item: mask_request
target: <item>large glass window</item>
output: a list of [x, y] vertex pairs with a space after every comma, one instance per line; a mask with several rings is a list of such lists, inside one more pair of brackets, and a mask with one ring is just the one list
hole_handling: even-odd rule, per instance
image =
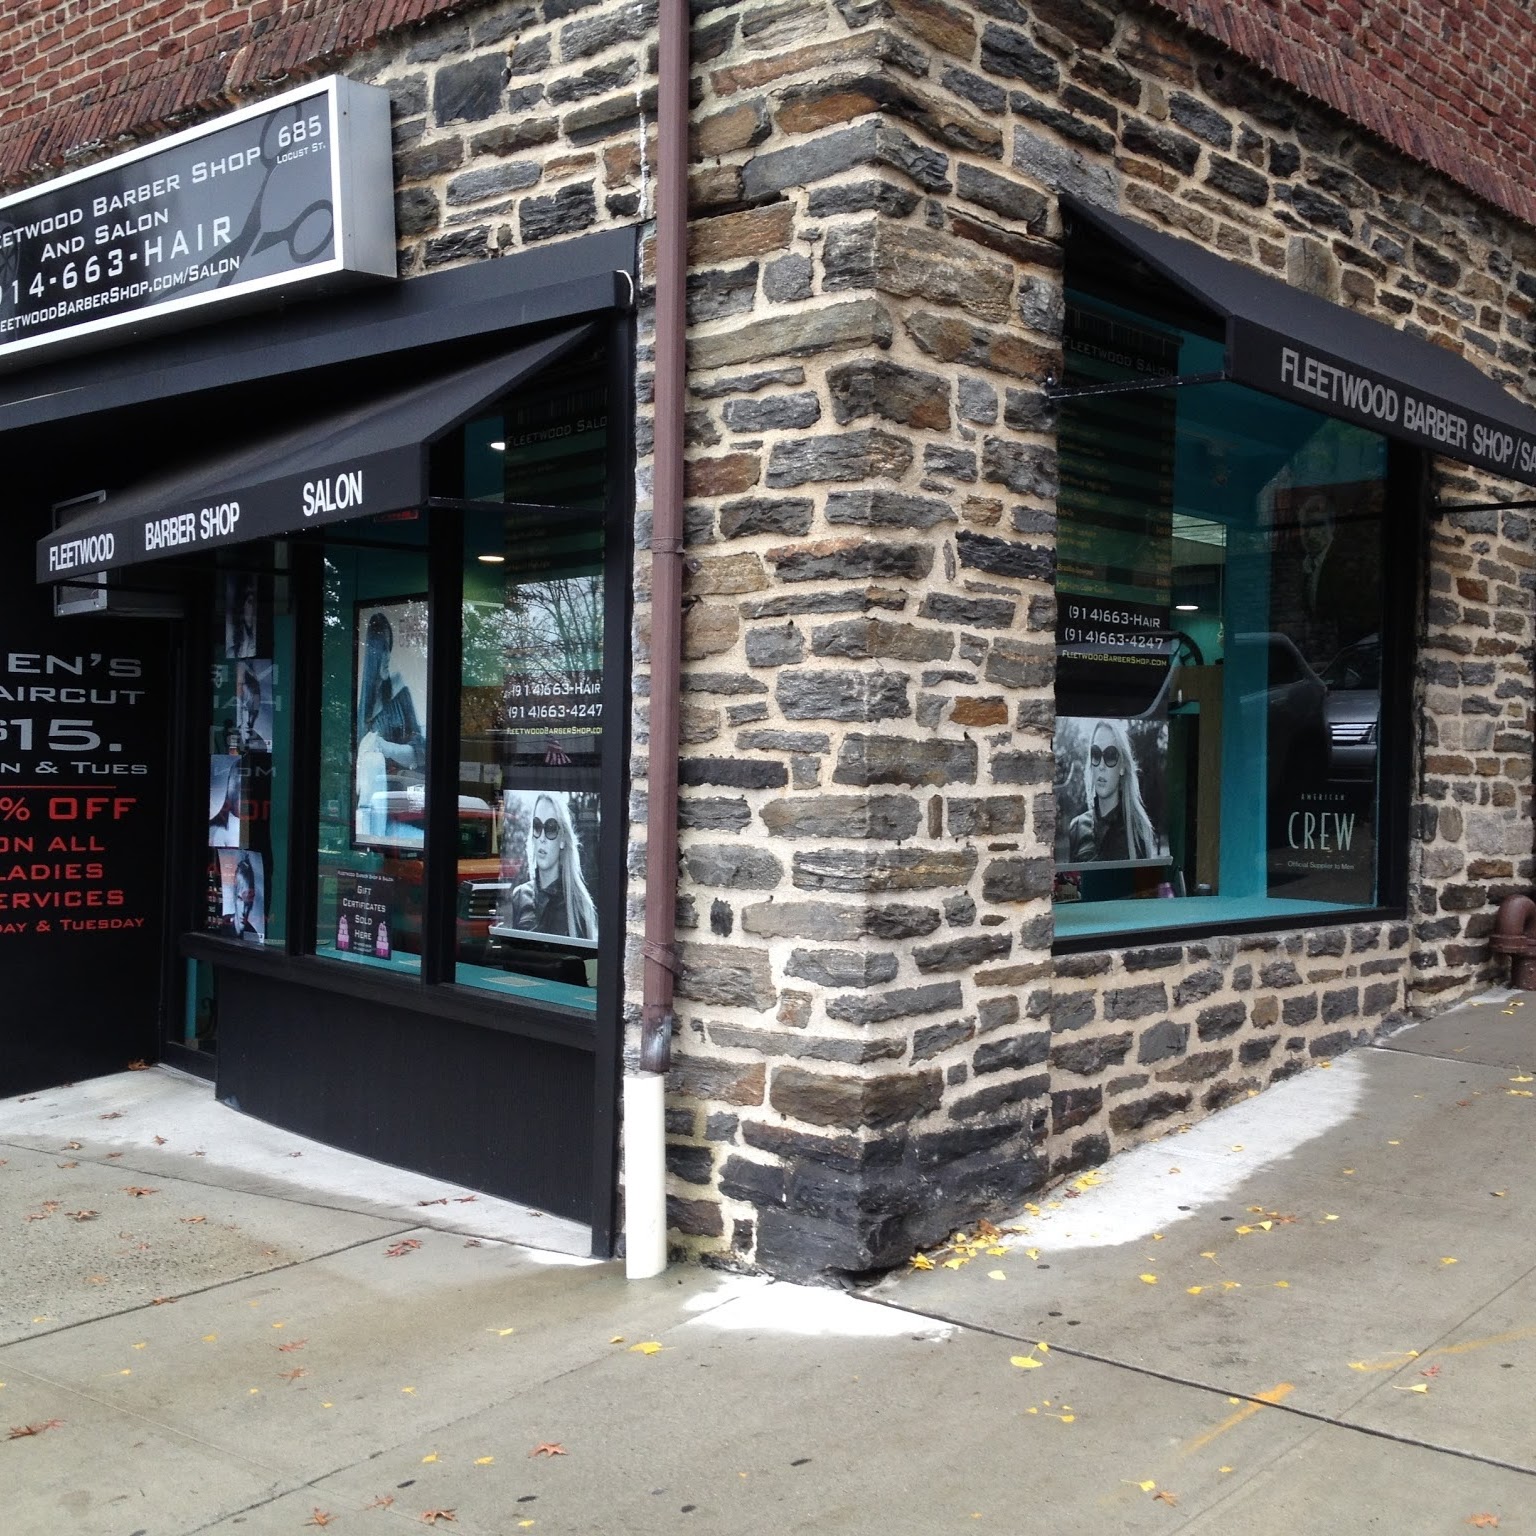
[[[1055, 780], [1058, 815], [1055, 906], [1058, 937], [1193, 924], [1334, 914], [1377, 905], [1384, 546], [1389, 445], [1382, 437], [1227, 382], [1074, 396], [1061, 403]], [[1106, 386], [1221, 372], [1222, 343], [1188, 316], [1123, 303], [1098, 291], [1069, 290], [1065, 345], [1067, 386]]]
[[469, 985], [586, 1008], [594, 1007], [598, 948], [597, 861], [600, 834], [599, 769], [603, 737], [604, 491], [605, 429], [602, 376], [595, 366], [578, 364], [464, 429], [465, 491], [476, 500], [521, 503], [516, 511], [476, 508], [465, 515], [459, 807], [460, 845], [456, 979]]
[[357, 526], [351, 542], [329, 537], [325, 547], [322, 622], [318, 883], [316, 952], [327, 957], [414, 974], [420, 974], [425, 890], [428, 675], [428, 569], [425, 515], [414, 512]]
[[[282, 947], [286, 937], [287, 850], [292, 741], [293, 624], [289, 578], [279, 565], [230, 567], [215, 574], [211, 653], [208, 658], [209, 720], [206, 760], [208, 792], [206, 891], [202, 925], [206, 931], [258, 945]], [[211, 1036], [211, 1006], [193, 1023], [191, 1042]]]

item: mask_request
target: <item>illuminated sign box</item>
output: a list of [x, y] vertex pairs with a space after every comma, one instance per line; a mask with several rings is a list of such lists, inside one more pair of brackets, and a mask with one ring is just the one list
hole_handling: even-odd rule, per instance
[[331, 76], [266, 102], [0, 201], [0, 368], [193, 323], [211, 306], [247, 307], [358, 278], [396, 276], [388, 92]]

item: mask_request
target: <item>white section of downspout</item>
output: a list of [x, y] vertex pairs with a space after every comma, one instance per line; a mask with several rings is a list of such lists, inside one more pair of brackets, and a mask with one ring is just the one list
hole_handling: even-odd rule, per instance
[[625, 1214], [625, 1278], [635, 1280], [652, 1278], [665, 1270], [667, 1259], [665, 1182], [664, 1076], [656, 1073], [627, 1074], [623, 1080], [623, 1163]]

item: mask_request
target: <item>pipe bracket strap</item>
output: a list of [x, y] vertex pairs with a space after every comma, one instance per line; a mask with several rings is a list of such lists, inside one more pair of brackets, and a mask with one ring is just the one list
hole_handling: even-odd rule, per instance
[[650, 548], [653, 556], [659, 554], [681, 556], [685, 548], [684, 539], [675, 537], [652, 537]]
[[681, 964], [676, 944], [663, 944], [651, 939], [644, 939], [642, 946], [642, 953], [645, 958], [660, 966], [675, 976], [680, 974]]

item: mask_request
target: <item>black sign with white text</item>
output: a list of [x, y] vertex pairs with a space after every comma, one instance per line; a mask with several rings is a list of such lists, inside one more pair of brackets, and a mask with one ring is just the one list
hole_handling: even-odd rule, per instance
[[0, 365], [73, 340], [77, 347], [112, 327], [143, 322], [262, 291], [278, 298], [319, 277], [344, 273], [395, 274], [387, 92], [335, 77], [0, 202]]
[[1519, 415], [1528, 415], [1515, 400], [1510, 401], [1510, 421], [1484, 415], [1418, 385], [1410, 389], [1400, 381], [1294, 340], [1239, 316], [1230, 321], [1229, 364], [1235, 380], [1319, 411], [1511, 479], [1536, 485], [1536, 435], [1513, 424]]

